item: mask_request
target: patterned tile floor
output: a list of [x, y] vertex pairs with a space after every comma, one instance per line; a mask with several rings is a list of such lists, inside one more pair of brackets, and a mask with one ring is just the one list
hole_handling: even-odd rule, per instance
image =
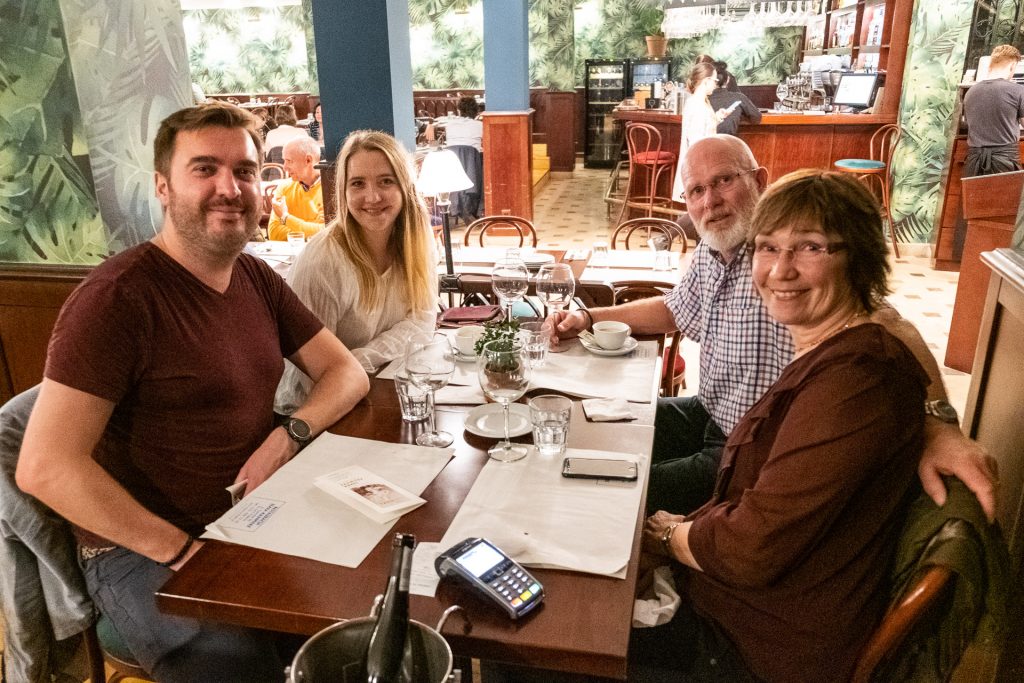
[[[911, 245], [901, 250], [901, 259], [891, 258], [892, 271], [891, 284], [894, 293], [888, 298], [902, 315], [916, 325], [938, 361], [952, 404], [963, 415], [971, 375], [944, 367], [943, 362], [959, 274], [932, 270], [926, 245]], [[609, 171], [578, 167], [571, 178], [560, 177], [551, 178], [541, 189], [535, 199], [534, 223], [537, 228], [540, 243], [544, 246], [564, 248], [586, 246], [598, 240], [607, 240], [615, 215], [608, 219], [603, 198]], [[693, 343], [684, 343], [684, 355], [687, 359], [687, 393], [695, 392], [697, 385], [697, 348]]]

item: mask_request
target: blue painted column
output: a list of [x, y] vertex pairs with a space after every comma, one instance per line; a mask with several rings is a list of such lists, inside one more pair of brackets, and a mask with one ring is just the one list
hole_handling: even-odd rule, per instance
[[528, 8], [527, 0], [483, 0], [484, 38], [484, 78], [486, 105], [487, 111], [526, 111], [529, 107]]
[[368, 128], [382, 130], [394, 134], [410, 152], [415, 149], [415, 131], [412, 90], [408, 0], [360, 0], [356, 2], [333, 0], [312, 0], [312, 6], [318, 74], [325, 129], [325, 143], [328, 160], [335, 158], [346, 135], [353, 130]]

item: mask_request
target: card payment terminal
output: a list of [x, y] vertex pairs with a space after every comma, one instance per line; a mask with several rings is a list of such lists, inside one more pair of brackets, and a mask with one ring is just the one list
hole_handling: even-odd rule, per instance
[[513, 619], [517, 619], [529, 612], [543, 600], [544, 592], [540, 583], [522, 567], [485, 539], [469, 537], [438, 556], [435, 562], [435, 569], [442, 578], [450, 576], [468, 583], [476, 592], [495, 602]]

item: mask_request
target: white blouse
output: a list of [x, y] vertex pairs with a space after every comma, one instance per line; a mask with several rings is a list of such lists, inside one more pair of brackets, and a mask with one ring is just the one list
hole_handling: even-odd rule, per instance
[[700, 139], [716, 134], [718, 122], [715, 110], [710, 104], [706, 97], [692, 95], [686, 100], [682, 115], [682, 127], [680, 139], [680, 147], [673, 189], [672, 197], [678, 201], [685, 201], [682, 195], [683, 190], [681, 169], [686, 152], [690, 146]]
[[[432, 307], [427, 310], [411, 310], [409, 301], [392, 293], [404, 291], [404, 273], [400, 267], [390, 266], [381, 276], [382, 304], [376, 309], [366, 309], [359, 302], [359, 286], [355, 269], [347, 255], [326, 229], [311, 237], [289, 272], [289, 283], [300, 299], [349, 349], [367, 372], [371, 373], [384, 364], [403, 355], [407, 341], [413, 334], [433, 332], [436, 322], [436, 310]], [[275, 411], [288, 416], [303, 404], [312, 387], [311, 379], [287, 360], [286, 367], [275, 397]], [[437, 263], [433, 247], [430, 251], [431, 264]], [[436, 301], [436, 288], [430, 300]]]

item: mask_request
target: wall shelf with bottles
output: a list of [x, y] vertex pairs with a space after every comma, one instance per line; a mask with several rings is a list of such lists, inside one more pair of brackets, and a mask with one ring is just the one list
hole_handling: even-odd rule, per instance
[[883, 105], [880, 111], [896, 115], [902, 82], [913, 0], [825, 0], [820, 16], [810, 22], [805, 32], [802, 54], [803, 59], [823, 55], [834, 55], [849, 59], [849, 68], [856, 70], [872, 69], [885, 73], [886, 79]]

